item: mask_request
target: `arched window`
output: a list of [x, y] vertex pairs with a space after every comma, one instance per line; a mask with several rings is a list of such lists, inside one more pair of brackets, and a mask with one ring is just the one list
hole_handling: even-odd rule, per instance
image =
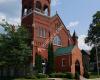
[[40, 37], [46, 38], [46, 29], [44, 28], [39, 27], [38, 34], [39, 38]]
[[23, 12], [24, 16], [26, 16], [28, 12], [28, 9], [26, 7], [24, 10], [24, 14]]
[[46, 5], [44, 5], [43, 10], [45, 15], [48, 15], [48, 6]]
[[53, 44], [56, 45], [61, 45], [61, 40], [59, 36], [55, 36], [53, 40]]
[[39, 9], [37, 10], [41, 10], [42, 7], [41, 2], [37, 1], [36, 4], [36, 10]]

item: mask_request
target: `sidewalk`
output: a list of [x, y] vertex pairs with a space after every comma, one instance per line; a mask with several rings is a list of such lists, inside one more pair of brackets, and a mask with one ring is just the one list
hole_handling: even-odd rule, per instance
[[80, 75], [80, 80], [100, 80], [100, 78], [91, 79], [87, 79], [81, 76]]
[[63, 80], [60, 78], [48, 78], [48, 80]]
[[100, 80], [100, 78], [95, 78], [97, 79], [86, 79], [89, 80]]

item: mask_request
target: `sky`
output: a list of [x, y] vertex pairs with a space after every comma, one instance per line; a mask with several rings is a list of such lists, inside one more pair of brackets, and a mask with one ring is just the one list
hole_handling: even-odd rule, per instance
[[[69, 28], [71, 35], [74, 31], [75, 30], [79, 38], [78, 41], [80, 49], [90, 50], [92, 48], [88, 46], [84, 43], [84, 40], [87, 35], [90, 23], [92, 22], [92, 16], [98, 11], [100, 11], [100, 0], [51, 0], [51, 16], [53, 16], [56, 12], [57, 10], [57, 12], [66, 26], [67, 28], [68, 30]], [[20, 24], [21, 20], [20, 21], [21, 17], [21, 0], [0, 0], [0, 21], [1, 23], [3, 18], [4, 19], [11, 24], [15, 24], [16, 25]], [[3, 31], [1, 27], [0, 28], [0, 32], [2, 32]]]

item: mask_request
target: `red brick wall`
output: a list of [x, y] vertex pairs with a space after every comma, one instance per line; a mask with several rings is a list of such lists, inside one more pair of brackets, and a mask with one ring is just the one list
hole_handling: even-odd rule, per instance
[[[55, 71], [58, 72], [70, 72], [71, 70], [71, 56], [69, 55], [61, 55], [63, 56], [59, 56], [55, 58]], [[64, 59], [65, 63], [65, 64], [66, 65], [62, 66], [62, 59]]]
[[[52, 17], [50, 17], [50, 0], [40, 0], [40, 1], [42, 5], [42, 10], [45, 4], [48, 6], [49, 10], [48, 9], [49, 15], [47, 16], [42, 15], [44, 14], [37, 13], [33, 11], [33, 13], [23, 18], [22, 19], [22, 25], [24, 25], [28, 27], [30, 27], [30, 29], [33, 33], [34, 46], [33, 47], [33, 63], [35, 63], [35, 53], [37, 52], [37, 48], [44, 44], [45, 41], [48, 37], [49, 39], [49, 31], [51, 35], [56, 32], [56, 28], [55, 24], [57, 24], [58, 22], [58, 24], [63, 26], [62, 30], [56, 35], [60, 36], [62, 43], [62, 44], [63, 45], [59, 46], [54, 45], [54, 51], [59, 47], [64, 47], [68, 46], [68, 34], [69, 32], [65, 27], [58, 15], [56, 15]], [[81, 67], [81, 74], [83, 73], [82, 70], [83, 72], [82, 61], [82, 57], [78, 48], [74, 50], [72, 55], [72, 59], [70, 59], [70, 61], [69, 62], [69, 57], [71, 58], [71, 54], [70, 56], [66, 55], [67, 56], [63, 55], [65, 56], [58, 56], [55, 60], [55, 62], [56, 66], [55, 64], [56, 70], [57, 72], [62, 71], [70, 71], [70, 69], [72, 73], [75, 73], [75, 66], [71, 65], [73, 66], [71, 66], [67, 64], [75, 63], [76, 58], [77, 59], [80, 61]], [[39, 27], [45, 28], [46, 30], [46, 38], [43, 38], [38, 36], [39, 30], [38, 31]], [[28, 0], [23, 0], [22, 2], [23, 6], [21, 7], [23, 7], [27, 5], [28, 6], [32, 5], [33, 8], [34, 6], [34, 4], [36, 3], [37, 0], [36, 0], [35, 1], [36, 2], [34, 3], [35, 2], [31, 2], [31, 5], [30, 3], [29, 5], [30, 1]], [[61, 67], [61, 60], [63, 57], [66, 61], [66, 65], [65, 67]], [[33, 29], [33, 22], [35, 26], [34, 27], [34, 32]]]
[[75, 70], [75, 64], [78, 59], [80, 66], [80, 73], [82, 76], [84, 72], [82, 59], [82, 54], [79, 48], [77, 47], [79, 46], [75, 46], [72, 52], [72, 60], [71, 71], [74, 75], [76, 71]]

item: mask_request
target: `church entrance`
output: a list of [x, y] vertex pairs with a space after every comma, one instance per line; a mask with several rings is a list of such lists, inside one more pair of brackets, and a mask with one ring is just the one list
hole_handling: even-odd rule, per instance
[[78, 60], [75, 62], [75, 77], [78, 78], [79, 78], [80, 72], [80, 64]]

